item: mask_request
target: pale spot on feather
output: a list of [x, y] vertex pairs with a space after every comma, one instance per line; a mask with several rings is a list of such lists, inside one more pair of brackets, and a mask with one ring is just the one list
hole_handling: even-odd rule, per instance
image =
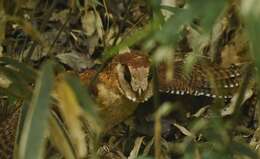
[[110, 105], [115, 103], [120, 102], [121, 95], [116, 93], [114, 92], [116, 91], [110, 91], [112, 90], [108, 88], [103, 84], [98, 84], [97, 87], [99, 95], [98, 94], [99, 99], [96, 99], [100, 102], [102, 103], [100, 104], [106, 105]]

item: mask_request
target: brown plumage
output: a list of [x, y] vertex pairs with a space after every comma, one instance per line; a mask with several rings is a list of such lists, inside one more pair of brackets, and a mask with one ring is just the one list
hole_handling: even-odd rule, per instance
[[[150, 69], [150, 63], [147, 55], [135, 52], [116, 55], [112, 61], [107, 65], [103, 71], [98, 74], [97, 82], [94, 88], [91, 88], [95, 95], [96, 102], [98, 103], [100, 115], [108, 129], [116, 125], [125, 119], [133, 113], [137, 107], [139, 103], [147, 101], [153, 95], [152, 80]], [[166, 77], [167, 71], [166, 64], [163, 63], [158, 65], [158, 72], [159, 92], [177, 95], [203, 96], [211, 98], [217, 98], [230, 99], [239, 87], [241, 76], [241, 66], [236, 65], [232, 65], [226, 68], [215, 65], [204, 59], [201, 60], [193, 66], [189, 73], [185, 73], [183, 69], [186, 61], [182, 58], [177, 58], [172, 62], [173, 68], [172, 76], [170, 80]], [[89, 86], [90, 81], [96, 73], [94, 70], [87, 70], [80, 75], [81, 80], [88, 86]]]
[[215, 65], [203, 60], [203, 62], [196, 63], [189, 72], [186, 73], [184, 70], [184, 64], [185, 64], [184, 60], [177, 60], [173, 62], [173, 75], [169, 81], [166, 77], [167, 68], [165, 64], [159, 65], [158, 70], [159, 87], [161, 92], [169, 93], [179, 95], [185, 95], [202, 96], [214, 98], [219, 98], [230, 99], [239, 87], [241, 78], [241, 66], [236, 65], [232, 65], [226, 68]]
[[[90, 88], [90, 81], [97, 72], [94, 70], [87, 70], [80, 74], [79, 76], [83, 84], [87, 86], [92, 92], [95, 98], [98, 108], [99, 115], [104, 122], [105, 127], [105, 131], [113, 127], [123, 121], [132, 114], [138, 106], [138, 104], [146, 101], [153, 96], [152, 78], [150, 68], [150, 63], [149, 58], [146, 54], [142, 54], [137, 52], [133, 52], [117, 55], [116, 55], [108, 65], [98, 74], [95, 86]], [[235, 65], [225, 68], [203, 61], [205, 60], [199, 62], [193, 66], [189, 73], [186, 73], [182, 70], [185, 63], [183, 59], [177, 59], [173, 61], [173, 75], [170, 79], [166, 78], [167, 68], [165, 64], [160, 64], [157, 69], [158, 73], [159, 91], [177, 95], [182, 95], [203, 96], [213, 98], [231, 98], [238, 88], [240, 83], [241, 73], [241, 66]], [[0, 155], [1, 159], [7, 159], [11, 158], [13, 152], [17, 123], [18, 123], [19, 109], [12, 114], [4, 119], [0, 124]]]
[[[107, 65], [103, 71], [98, 74], [97, 82], [95, 88], [91, 88], [96, 95], [95, 99], [99, 107], [98, 108], [101, 119], [104, 121], [106, 131], [119, 123], [128, 117], [134, 112], [138, 105], [138, 103], [143, 102], [149, 99], [152, 95], [152, 83], [149, 77], [150, 65], [148, 57], [144, 54], [136, 53], [126, 53], [115, 56], [111, 62]], [[79, 75], [82, 82], [88, 86], [95, 73], [96, 72], [92, 70], [88, 70]]]

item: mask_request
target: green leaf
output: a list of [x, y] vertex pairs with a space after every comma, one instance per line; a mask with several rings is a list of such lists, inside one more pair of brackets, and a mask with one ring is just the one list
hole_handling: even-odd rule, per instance
[[177, 43], [180, 30], [181, 26], [185, 25], [190, 23], [192, 19], [192, 16], [190, 11], [187, 11], [183, 12], [177, 12], [175, 15], [170, 17], [161, 28], [161, 29], [156, 32], [154, 36], [155, 40], [156, 40], [162, 44], [170, 45], [174, 45], [173, 46]]
[[193, 20], [197, 18], [201, 21], [202, 26], [205, 30], [203, 31], [209, 32], [212, 28], [213, 25], [217, 18], [220, 14], [223, 9], [224, 9], [226, 2], [225, 0], [217, 0], [219, 1], [211, 0], [190, 0], [187, 2], [190, 6], [186, 9], [173, 9], [169, 7], [162, 6], [164, 10], [165, 9], [175, 12], [156, 33], [154, 38], [159, 42], [162, 44], [170, 45], [174, 46], [177, 42], [180, 35], [180, 31], [181, 31], [183, 26], [192, 24]]
[[85, 111], [86, 112], [93, 116], [93, 117], [97, 118], [97, 115], [95, 110], [93, 109], [95, 104], [92, 100], [87, 89], [82, 86], [80, 80], [74, 77], [70, 76], [65, 76], [65, 78], [68, 83], [71, 87], [76, 96], [78, 101]]
[[49, 121], [50, 137], [51, 142], [52, 142], [65, 158], [72, 159], [76, 159], [76, 153], [72, 143], [66, 130], [64, 123], [59, 119], [58, 115], [53, 112], [51, 116], [50, 117]]
[[258, 159], [258, 157], [255, 151], [254, 151], [247, 146], [243, 144], [235, 142], [232, 142], [229, 147], [230, 147], [230, 149], [234, 152], [240, 154], [238, 155], [242, 155], [247, 156], [253, 159]]
[[249, 37], [250, 42], [252, 47], [250, 47], [252, 53], [253, 53], [256, 65], [258, 68], [258, 72], [257, 70], [258, 76], [259, 79], [260, 75], [260, 71], [259, 73], [260, 65], [260, 59], [259, 55], [260, 49], [259, 41], [260, 35], [260, 28], [259, 30], [260, 24], [259, 18], [260, 14], [259, 9], [260, 1], [258, 0], [253, 0], [249, 1], [243, 0], [241, 6], [241, 12], [244, 17], [245, 24]]
[[127, 47], [125, 46], [130, 47], [145, 38], [152, 33], [153, 29], [156, 29], [153, 27], [153, 23], [149, 23], [141, 29], [136, 31], [117, 45], [113, 47], [106, 49], [104, 54], [103, 55], [102, 60], [105, 61], [109, 60], [111, 58], [118, 53], [119, 50], [124, 48]]
[[16, 60], [12, 59], [8, 57], [0, 57], [0, 63], [5, 65], [9, 65], [17, 69], [20, 75], [21, 76], [29, 82], [34, 82], [36, 77], [37, 77], [37, 73], [36, 72], [33, 68], [29, 66], [24, 63], [22, 63]]
[[226, 0], [190, 0], [190, 2], [191, 12], [195, 14], [192, 15], [199, 17], [201, 17], [202, 26], [205, 28], [206, 32], [211, 30], [213, 26], [214, 23], [220, 14], [225, 8], [226, 2]]
[[27, 65], [16, 60], [12, 59], [8, 57], [0, 57], [0, 73], [1, 73], [8, 78], [7, 79], [10, 81], [10, 85], [8, 87], [0, 88], [0, 91], [7, 95], [7, 94], [15, 96], [21, 98], [31, 97], [32, 89], [31, 84], [34, 83], [37, 76], [37, 74], [35, 70], [32, 67], [28, 66]]
[[141, 156], [140, 156], [135, 159], [155, 159], [153, 157]]
[[2, 66], [0, 66], [0, 70], [11, 82], [11, 84], [6, 88], [0, 88], [4, 91], [6, 91], [6, 93], [9, 93], [16, 96], [24, 98], [30, 96], [31, 94], [29, 93], [31, 93], [29, 88], [29, 84], [27, 80], [22, 76], [24, 75], [18, 72], [20, 71], [18, 71], [13, 68]]
[[27, 114], [22, 132], [20, 145], [19, 150], [19, 158], [22, 159], [42, 159], [43, 157], [45, 143], [45, 139], [47, 131], [47, 127], [48, 119], [50, 114], [49, 110], [49, 106], [51, 102], [51, 93], [53, 85], [54, 76], [51, 63], [48, 62], [43, 66], [36, 84], [31, 104]]

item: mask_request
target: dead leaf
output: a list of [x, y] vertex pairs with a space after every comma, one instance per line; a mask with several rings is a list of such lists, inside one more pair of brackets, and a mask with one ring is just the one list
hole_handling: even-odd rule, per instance
[[13, 82], [9, 80], [7, 76], [2, 73], [0, 73], [0, 87], [3, 88], [8, 88], [12, 83]]
[[[221, 115], [224, 116], [225, 116], [233, 114], [236, 108], [235, 109], [237, 98], [240, 96], [238, 95], [240, 94], [236, 93], [231, 100], [230, 104], [226, 107], [221, 110]], [[254, 93], [252, 89], [250, 89], [246, 91], [242, 101], [241, 104], [241, 105], [251, 97], [252, 97], [253, 93]]]
[[94, 12], [95, 11], [85, 11], [84, 17], [83, 15], [81, 19], [82, 25], [82, 27], [85, 32], [87, 36], [90, 36], [94, 34], [96, 30], [96, 16]]
[[189, 131], [189, 130], [182, 126], [176, 123], [172, 124], [182, 132], [182, 134], [183, 134], [187, 136], [195, 138], [194, 137], [196, 136]]
[[87, 68], [91, 68], [94, 64], [90, 59], [85, 56], [75, 52], [70, 52], [72, 53], [67, 53], [59, 54], [56, 56], [59, 60], [62, 63], [67, 65], [75, 70], [80, 71]]
[[136, 138], [135, 142], [134, 147], [130, 153], [129, 157], [127, 158], [129, 159], [133, 159], [137, 158], [138, 155], [141, 147], [142, 141], [143, 143], [144, 136]]

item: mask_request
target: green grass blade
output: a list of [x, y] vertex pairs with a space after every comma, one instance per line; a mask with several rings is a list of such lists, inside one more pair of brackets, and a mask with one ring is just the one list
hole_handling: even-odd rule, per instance
[[49, 120], [50, 140], [56, 147], [59, 151], [65, 158], [72, 159], [76, 159], [77, 157], [75, 150], [72, 144], [65, 126], [54, 111], [52, 114], [49, 119]]
[[48, 119], [50, 114], [49, 109], [49, 105], [51, 101], [51, 96], [50, 94], [53, 86], [53, 82], [54, 76], [52, 69], [52, 65], [50, 63], [46, 63], [43, 67], [39, 77], [37, 81], [31, 104], [27, 115], [25, 121], [24, 126], [22, 132], [21, 140], [19, 150], [19, 158], [22, 159], [39, 159], [43, 158], [44, 149], [45, 141], [44, 139], [46, 135], [47, 131], [47, 127]]

